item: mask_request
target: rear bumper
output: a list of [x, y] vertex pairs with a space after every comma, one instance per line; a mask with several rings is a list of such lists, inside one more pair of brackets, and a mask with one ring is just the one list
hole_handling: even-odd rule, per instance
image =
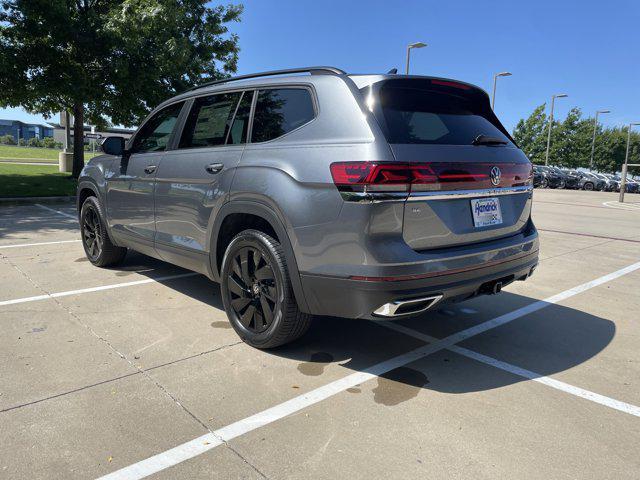
[[[518, 235], [520, 242], [508, 244], [496, 249], [489, 249], [481, 253], [476, 252], [472, 255], [453, 256], [448, 262], [439, 261], [432, 264], [426, 260], [422, 266], [424, 272], [416, 273], [414, 264], [413, 273], [398, 281], [389, 276], [384, 280], [380, 277], [354, 277], [350, 278], [301, 274], [301, 278], [306, 300], [311, 314], [353, 318], [376, 318], [372, 313], [387, 303], [404, 300], [435, 296], [440, 296], [438, 304], [460, 301], [484, 293], [489, 293], [496, 282], [501, 282], [503, 286], [516, 280], [525, 280], [530, 276], [538, 262], [538, 237], [534, 228], [526, 237]], [[447, 264], [450, 268], [442, 269]]]

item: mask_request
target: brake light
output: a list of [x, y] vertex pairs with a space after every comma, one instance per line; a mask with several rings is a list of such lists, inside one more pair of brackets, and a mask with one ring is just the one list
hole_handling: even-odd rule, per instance
[[499, 164], [500, 176], [492, 179], [490, 173], [496, 164], [466, 162], [398, 163], [358, 162], [339, 162], [331, 164], [330, 168], [333, 180], [340, 191], [374, 191], [397, 192], [444, 190], [461, 190], [518, 186], [531, 184], [531, 164]]

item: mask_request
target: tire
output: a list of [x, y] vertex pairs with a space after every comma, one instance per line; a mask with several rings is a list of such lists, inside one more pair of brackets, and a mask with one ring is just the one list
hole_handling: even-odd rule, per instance
[[549, 186], [549, 180], [546, 178], [545, 177], [542, 181], [542, 185], [541, 183], [542, 188], [548, 188]]
[[594, 186], [593, 183], [589, 182], [586, 182], [583, 187], [583, 189], [588, 191], [592, 191], [594, 190]]
[[566, 187], [566, 183], [563, 179], [558, 186], [558, 188], [563, 189], [567, 188]]
[[292, 287], [283, 250], [277, 241], [265, 233], [255, 230], [245, 230], [234, 237], [227, 248], [222, 262], [221, 275], [221, 290], [224, 307], [231, 325], [244, 342], [256, 348], [265, 349], [277, 347], [293, 341], [305, 334], [311, 323], [312, 316], [299, 311]]
[[90, 196], [84, 202], [81, 207], [80, 216], [80, 227], [82, 244], [88, 259], [93, 265], [100, 267], [106, 267], [115, 265], [121, 262], [126, 255], [128, 249], [116, 246], [112, 243], [108, 234], [104, 220], [105, 217], [103, 208], [100, 202], [96, 197]]

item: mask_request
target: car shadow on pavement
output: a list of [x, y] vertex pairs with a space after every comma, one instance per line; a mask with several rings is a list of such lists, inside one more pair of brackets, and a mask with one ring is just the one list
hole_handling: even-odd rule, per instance
[[[603, 351], [615, 336], [616, 328], [612, 321], [572, 308], [550, 303], [544, 308], [462, 342], [459, 346], [531, 371], [541, 376], [550, 376], [579, 366]], [[425, 341], [385, 327], [383, 322], [327, 317], [316, 317], [308, 333], [293, 343], [267, 351], [271, 355], [287, 358], [298, 363], [297, 368], [301, 374], [320, 377], [330, 365], [337, 363], [351, 371], [363, 371], [376, 364], [425, 345]], [[422, 388], [452, 394], [491, 390], [524, 381], [528, 379], [481, 363], [444, 349], [412, 364], [392, 370], [378, 379], [376, 402], [396, 405], [396, 400], [413, 398]], [[470, 301], [444, 307], [417, 317], [398, 321], [402, 326], [439, 339], [538, 301], [532, 298], [504, 291], [497, 296], [478, 297]], [[163, 283], [175, 290], [218, 309], [223, 310], [218, 284], [201, 276]], [[210, 318], [203, 318], [203, 322], [210, 322]], [[349, 390], [355, 393], [359, 388]]]

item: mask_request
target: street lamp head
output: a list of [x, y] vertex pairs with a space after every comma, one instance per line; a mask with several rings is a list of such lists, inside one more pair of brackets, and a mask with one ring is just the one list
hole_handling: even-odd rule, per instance
[[495, 75], [498, 77], [510, 76], [513, 74], [510, 72], [501, 72]]
[[427, 46], [427, 44], [422, 42], [416, 42], [414, 43], [410, 44], [409, 43], [408, 48], [422, 48]]
[[612, 111], [608, 110], [600, 110], [596, 111], [596, 113], [609, 113]]
[[568, 95], [566, 94], [556, 94], [558, 95], [553, 95], [553, 97], [557, 98], [561, 98], [568, 97]]

